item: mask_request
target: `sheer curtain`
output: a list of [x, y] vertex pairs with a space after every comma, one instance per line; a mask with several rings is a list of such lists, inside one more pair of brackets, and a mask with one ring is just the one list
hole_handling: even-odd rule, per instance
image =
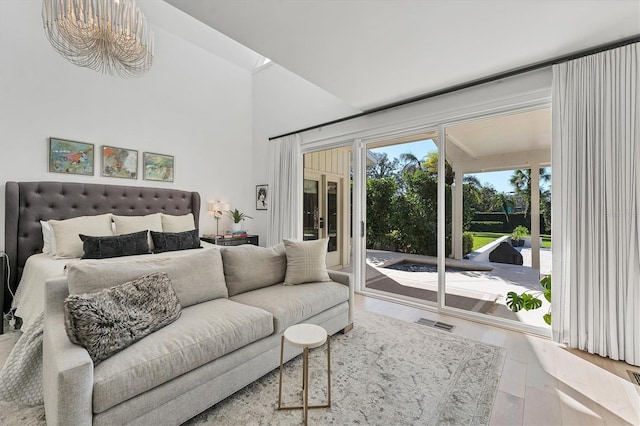
[[270, 205], [267, 217], [268, 227], [266, 245], [271, 246], [277, 244], [284, 238], [291, 238], [300, 239], [302, 232], [302, 163], [302, 159], [300, 147], [301, 137], [297, 134], [280, 138], [269, 142], [269, 191]]
[[553, 314], [552, 327], [554, 340], [593, 353], [634, 364], [640, 364], [640, 102], [639, 69], [640, 45], [636, 43], [553, 66], [553, 229], [553, 275], [552, 298]]

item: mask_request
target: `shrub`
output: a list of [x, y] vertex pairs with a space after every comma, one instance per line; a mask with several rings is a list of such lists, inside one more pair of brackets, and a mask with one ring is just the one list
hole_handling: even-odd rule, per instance
[[462, 240], [463, 246], [463, 255], [465, 255], [469, 253], [473, 250], [474, 236], [472, 232], [465, 232], [464, 231]]
[[524, 238], [529, 232], [527, 228], [521, 225], [519, 225], [513, 230], [511, 238], [514, 240], [518, 241], [524, 239]]
[[476, 232], [495, 232], [499, 233], [503, 232], [503, 228], [504, 226], [503, 222], [493, 221], [472, 221], [470, 225], [470, 230]]

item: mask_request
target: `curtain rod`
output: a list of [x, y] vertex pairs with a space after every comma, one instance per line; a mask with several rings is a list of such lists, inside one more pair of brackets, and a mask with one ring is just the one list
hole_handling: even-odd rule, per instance
[[499, 80], [532, 71], [587, 56], [635, 43], [640, 42], [640, 34], [609, 43], [600, 45], [543, 61], [510, 70], [456, 85], [412, 97], [374, 108], [355, 114], [283, 134], [268, 138], [272, 140], [308, 131], [354, 119], [427, 99]]

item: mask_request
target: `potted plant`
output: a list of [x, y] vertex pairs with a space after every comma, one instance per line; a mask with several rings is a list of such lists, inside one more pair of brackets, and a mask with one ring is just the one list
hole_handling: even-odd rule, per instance
[[518, 225], [513, 231], [511, 235], [511, 243], [513, 247], [522, 247], [524, 244], [524, 237], [529, 234], [528, 233], [528, 229], [522, 225]]
[[[542, 295], [551, 304], [551, 273], [541, 279], [540, 283], [542, 287], [541, 291], [528, 290], [519, 295], [515, 292], [508, 292], [506, 303], [507, 307], [514, 312], [517, 312], [522, 309], [527, 311], [540, 308], [542, 306], [542, 302], [539, 297]], [[544, 321], [549, 325], [551, 325], [551, 306], [549, 306], [549, 310], [543, 317]]]
[[240, 223], [241, 222], [248, 218], [248, 219], [252, 219], [252, 217], [242, 212], [240, 212], [237, 208], [235, 209], [227, 212], [229, 216], [230, 216], [234, 223], [233, 228], [234, 231], [239, 231], [241, 226]]

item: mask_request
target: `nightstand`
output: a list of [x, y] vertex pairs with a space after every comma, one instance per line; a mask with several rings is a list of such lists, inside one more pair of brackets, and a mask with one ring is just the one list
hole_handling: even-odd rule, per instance
[[258, 235], [248, 235], [245, 237], [230, 238], [202, 236], [200, 240], [210, 243], [218, 245], [227, 246], [234, 246], [246, 244], [259, 245], [259, 239]]

